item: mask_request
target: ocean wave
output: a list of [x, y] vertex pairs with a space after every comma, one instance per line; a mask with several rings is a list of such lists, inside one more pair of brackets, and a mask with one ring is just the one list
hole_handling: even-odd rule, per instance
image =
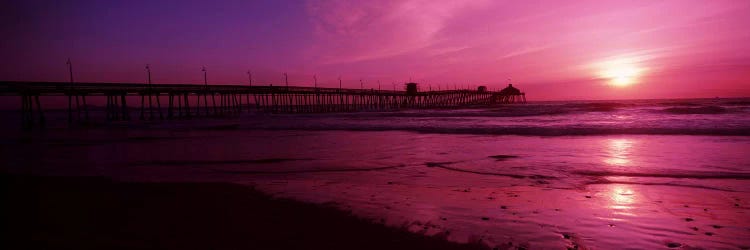
[[556, 128], [544, 127], [436, 127], [420, 127], [398, 126], [350, 126], [342, 125], [334, 126], [328, 125], [326, 126], [307, 126], [303, 127], [287, 126], [280, 126], [260, 128], [249, 128], [252, 129], [275, 130], [331, 131], [332, 130], [355, 131], [409, 131], [423, 133], [450, 134], [498, 135], [546, 136], [579, 136], [602, 135], [702, 135], [725, 136], [750, 136], [750, 127], [738, 128], [626, 128], [590, 127], [560, 127]]
[[722, 114], [730, 112], [728, 109], [720, 106], [702, 106], [698, 107], [677, 107], [667, 108], [660, 111], [672, 114]]
[[537, 116], [563, 115], [568, 114], [574, 111], [560, 107], [538, 106], [535, 107], [523, 107], [516, 109], [490, 109], [489, 111], [493, 116], [502, 117], [514, 117]]
[[227, 170], [217, 169], [213, 170], [214, 172], [230, 174], [291, 174], [314, 173], [320, 173], [343, 172], [362, 172], [373, 171], [388, 170], [392, 169], [405, 167], [407, 165], [400, 164], [402, 165], [388, 166], [377, 167], [363, 168], [341, 168], [319, 169], [313, 169], [291, 170], [276, 170], [272, 171], [254, 170]]
[[750, 101], [728, 101], [723, 103], [724, 105], [735, 106], [750, 106]]
[[701, 106], [701, 104], [692, 102], [661, 102], [663, 103], [659, 103], [659, 105], [666, 106]]
[[[199, 138], [198, 136], [185, 136], [181, 137], [173, 136], [129, 136], [131, 137], [111, 138], [107, 138], [103, 139], [99, 138], [71, 138], [67, 137], [63, 138], [53, 138], [45, 141], [41, 141], [44, 145], [52, 147], [85, 147], [102, 145], [106, 145], [126, 143], [147, 143], [156, 141], [171, 140], [187, 140]], [[8, 140], [15, 143], [36, 143], [39, 141], [26, 138], [18, 138], [20, 139]]]
[[139, 162], [134, 162], [128, 165], [139, 166], [167, 166], [174, 165], [178, 166], [191, 165], [222, 165], [245, 164], [269, 164], [286, 162], [295, 161], [311, 161], [316, 159], [308, 158], [265, 158], [261, 159], [225, 160], [169, 160], [161, 161]]
[[632, 107], [635, 105], [630, 103], [614, 102], [591, 102], [587, 103], [576, 103], [564, 104], [565, 107], [577, 109], [578, 111], [593, 112], [609, 112], [616, 111], [622, 108]]
[[452, 171], [475, 174], [481, 175], [496, 176], [511, 177], [509, 178], [523, 179], [527, 178], [532, 179], [558, 179], [557, 177], [534, 174], [530, 175], [517, 174], [502, 172], [504, 173], [496, 172], [489, 172], [473, 170], [454, 167], [448, 166], [454, 162], [426, 162], [424, 165], [431, 168], [439, 168]]
[[594, 181], [586, 182], [585, 185], [612, 184], [622, 184], [633, 185], [656, 186], [663, 186], [680, 187], [695, 188], [702, 189], [723, 191], [730, 192], [735, 192], [735, 190], [725, 188], [708, 186], [704, 185], [690, 184], [677, 183], [669, 182], [655, 182], [633, 181], [626, 181], [612, 180], [600, 179]]
[[572, 171], [572, 173], [585, 176], [606, 177], [640, 177], [663, 178], [677, 178], [700, 179], [727, 179], [750, 180], [750, 173], [734, 172], [657, 172], [659, 173], [651, 172], [627, 172], [605, 171], [597, 171], [579, 170], [577, 171]]
[[568, 114], [575, 111], [564, 107], [555, 107], [544, 105], [520, 105], [511, 107], [491, 107], [479, 110], [453, 109], [448, 109], [420, 110], [416, 112], [402, 111], [404, 112], [371, 112], [349, 113], [345, 113], [329, 114], [332, 116], [346, 118], [360, 118], [383, 117], [398, 117], [421, 118], [428, 118], [432, 117], [439, 118], [468, 117], [515, 117], [542, 116], [561, 115]]

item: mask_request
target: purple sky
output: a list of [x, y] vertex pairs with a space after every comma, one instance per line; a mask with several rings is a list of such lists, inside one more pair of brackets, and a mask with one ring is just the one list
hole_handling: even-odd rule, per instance
[[210, 83], [245, 84], [250, 69], [257, 84], [283, 84], [282, 72], [289, 72], [291, 85], [312, 85], [312, 75], [317, 74], [321, 86], [338, 86], [337, 77], [341, 75], [346, 86], [359, 88], [359, 79], [363, 79], [367, 88], [377, 88], [378, 79], [390, 90], [393, 82], [402, 83], [410, 78], [434, 89], [470, 84], [499, 88], [507, 84], [509, 78], [533, 100], [710, 97], [750, 96], [750, 1], [485, 1], [418, 0], [392, 1], [38, 1], [12, 1], [1, 10], [2, 31], [6, 36], [0, 49], [5, 60], [0, 71], [0, 80], [67, 81], [66, 59], [70, 57], [74, 63], [76, 80], [99, 82], [145, 82], [144, 64], [150, 63], [156, 83], [202, 83], [201, 65], [207, 66]]

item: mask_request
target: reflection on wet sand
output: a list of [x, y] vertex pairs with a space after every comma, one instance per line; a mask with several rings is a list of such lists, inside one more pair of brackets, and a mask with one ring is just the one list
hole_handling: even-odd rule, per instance
[[[189, 131], [168, 132], [182, 138], [196, 138], [191, 146], [180, 140], [146, 141], [127, 143], [92, 144], [84, 153], [77, 147], [49, 147], [37, 142], [5, 148], [0, 153], [6, 159], [21, 156], [31, 160], [25, 165], [4, 165], [5, 169], [16, 166], [17, 172], [29, 172], [114, 176], [121, 180], [147, 181], [230, 182], [248, 185], [273, 196], [332, 206], [369, 220], [426, 235], [441, 235], [450, 241], [469, 242], [481, 240], [482, 244], [499, 248], [550, 249], [583, 248], [606, 249], [661, 249], [674, 246], [699, 247], [710, 249], [734, 249], [750, 246], [747, 209], [750, 205], [750, 158], [746, 155], [750, 140], [744, 137], [642, 136], [633, 135], [572, 137], [472, 136], [417, 134], [406, 132], [364, 132], [342, 131], [311, 132], [287, 131]], [[150, 131], [139, 137], [164, 135]], [[123, 166], [122, 162], [143, 163]]]
[[616, 215], [636, 216], [633, 212], [633, 208], [636, 202], [638, 202], [637, 196], [635, 192], [627, 185], [615, 184], [616, 185], [611, 185], [609, 193], [608, 206]]
[[[633, 212], [634, 203], [638, 201], [636, 194], [629, 185], [618, 184], [614, 184], [609, 186], [608, 197], [606, 207], [612, 211], [614, 215], [631, 216], [636, 216]], [[635, 141], [631, 139], [621, 139], [607, 139], [605, 152], [607, 154], [604, 160], [609, 166], [621, 167], [630, 166], [633, 153], [632, 151]], [[622, 218], [617, 218], [618, 220]]]

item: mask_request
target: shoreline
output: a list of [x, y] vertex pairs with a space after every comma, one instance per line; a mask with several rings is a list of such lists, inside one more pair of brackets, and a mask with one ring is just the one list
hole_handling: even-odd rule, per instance
[[347, 212], [330, 207], [271, 197], [249, 187], [237, 184], [170, 182], [157, 183], [116, 181], [103, 177], [64, 177], [12, 175], [3, 173], [0, 177], [6, 199], [3, 217], [6, 232], [5, 249], [295, 249], [488, 249], [479, 242], [463, 244], [446, 241], [445, 235], [431, 236], [421, 235], [358, 218]]
[[[521, 137], [429, 135], [406, 132], [355, 132], [245, 131], [223, 130], [178, 132], [89, 131], [79, 134], [43, 135], [23, 143], [5, 145], [0, 154], [6, 161], [0, 172], [44, 176], [100, 176], [104, 177], [45, 177], [13, 176], [7, 187], [16, 197], [10, 200], [15, 212], [7, 214], [16, 247], [33, 240], [37, 249], [49, 244], [67, 249], [140, 248], [194, 249], [297, 249], [363, 248], [456, 249], [424, 245], [428, 243], [402, 243], [404, 235], [370, 231], [370, 224], [397, 231], [415, 233], [416, 241], [432, 237], [445, 241], [514, 249], [627, 248], [655, 249], [678, 245], [684, 248], [747, 248], [749, 195], [746, 175], [748, 138], [685, 137], [677, 136]], [[341, 216], [320, 216], [320, 209], [355, 218], [352, 224], [341, 223]], [[44, 207], [42, 218], [33, 210]], [[55, 221], [53, 228], [41, 222]], [[348, 244], [337, 242], [354, 237]], [[284, 199], [302, 202], [284, 203]]]

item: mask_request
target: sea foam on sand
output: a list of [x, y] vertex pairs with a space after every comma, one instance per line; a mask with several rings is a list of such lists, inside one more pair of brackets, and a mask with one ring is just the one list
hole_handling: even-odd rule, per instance
[[407, 132], [372, 132], [273, 130], [137, 130], [92, 129], [62, 134], [33, 135], [22, 143], [3, 147], [4, 171], [13, 173], [55, 175], [102, 175], [121, 180], [147, 181], [228, 182], [252, 186], [274, 196], [333, 206], [377, 222], [426, 235], [440, 235], [457, 242], [480, 242], [492, 246], [520, 246], [530, 248], [562, 248], [566, 247], [621, 248], [629, 247], [650, 249], [668, 247], [737, 248], [750, 247], [750, 219], [749, 156], [750, 137], [627, 135], [535, 137], [517, 136], [429, 134]]

